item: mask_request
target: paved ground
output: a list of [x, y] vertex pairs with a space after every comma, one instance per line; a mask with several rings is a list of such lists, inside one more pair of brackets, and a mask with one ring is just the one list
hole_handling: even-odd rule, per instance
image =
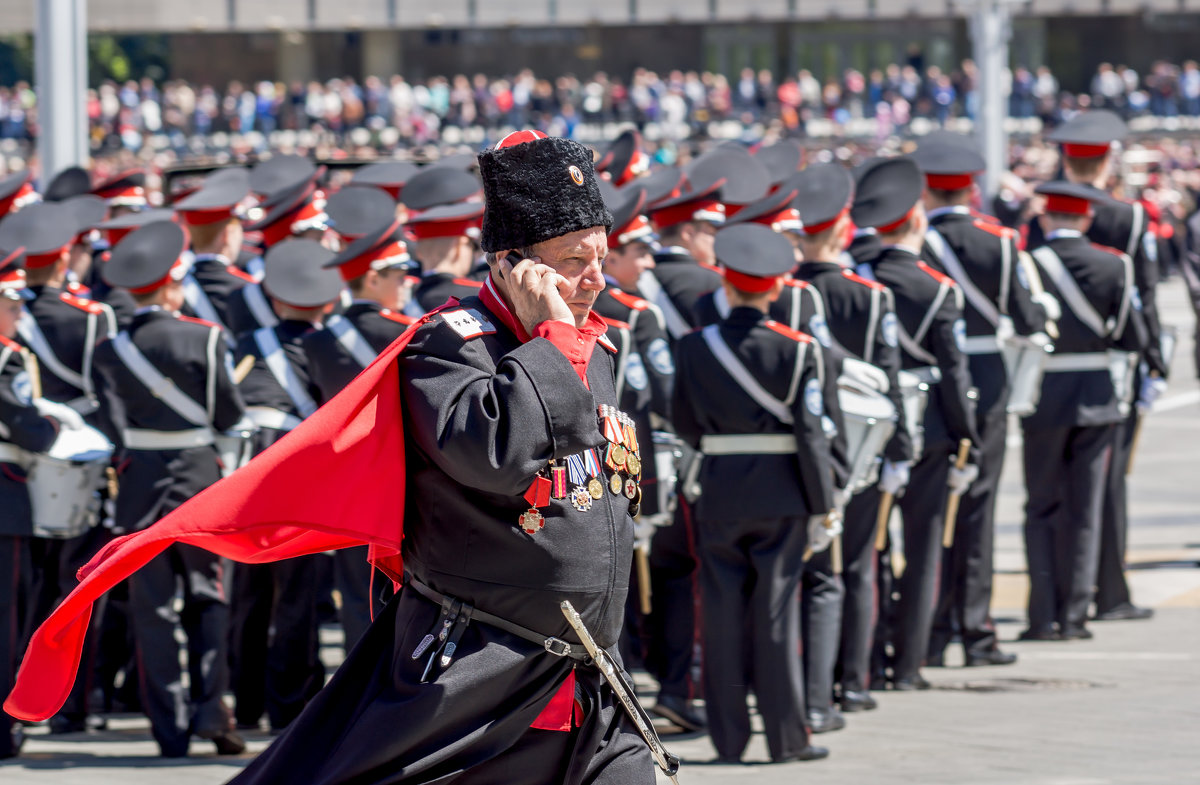
[[[1171, 391], [1145, 425], [1132, 483], [1131, 582], [1136, 599], [1158, 610], [1152, 621], [1094, 624], [1094, 641], [1057, 644], [1005, 644], [1021, 656], [1016, 667], [987, 669], [926, 669], [937, 689], [924, 693], [882, 693], [879, 711], [851, 716], [848, 729], [818, 738], [833, 751], [830, 760], [810, 764], [721, 766], [706, 763], [715, 755], [706, 737], [671, 737], [669, 747], [685, 759], [682, 783], [754, 782], [770, 785], [802, 779], [810, 785], [858, 783], [893, 784], [1149, 785], [1197, 781], [1197, 741], [1200, 737], [1200, 484], [1196, 469], [1200, 459], [1200, 395], [1191, 358], [1191, 316], [1177, 282], [1162, 289], [1159, 300], [1164, 322], [1185, 326]], [[194, 757], [183, 762], [158, 760], [144, 720], [131, 717], [113, 720], [111, 729], [100, 734], [52, 737], [34, 733], [21, 760], [0, 766], [0, 783], [10, 785], [94, 785], [98, 783], [208, 785], [226, 782], [247, 759], [217, 759], [208, 744], [194, 743]], [[1019, 451], [1010, 450], [998, 525], [996, 613], [1004, 640], [1011, 640], [1022, 627], [1026, 585], [1020, 525], [1023, 500]], [[765, 760], [763, 737], [756, 735], [747, 760]], [[255, 753], [270, 741], [265, 734], [251, 738]]]

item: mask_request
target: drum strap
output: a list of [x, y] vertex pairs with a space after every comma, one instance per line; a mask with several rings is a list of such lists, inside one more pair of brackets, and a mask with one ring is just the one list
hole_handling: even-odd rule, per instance
[[651, 271], [647, 270], [640, 275], [638, 281], [638, 288], [647, 298], [651, 302], [660, 308], [666, 321], [667, 330], [676, 341], [691, 331], [690, 323], [682, 316], [658, 280]]
[[173, 381], [162, 374], [133, 343], [128, 331], [121, 331], [111, 342], [118, 357], [130, 372], [157, 398], [165, 405], [184, 419], [198, 426], [207, 426], [210, 422], [206, 408], [199, 404], [179, 389]]
[[260, 285], [256, 283], [251, 283], [242, 288], [241, 292], [246, 305], [258, 324], [262, 327], [275, 327], [278, 323], [278, 318], [269, 304]]
[[1106, 321], [1093, 306], [1063, 263], [1060, 257], [1048, 246], [1042, 246], [1032, 251], [1032, 256], [1046, 273], [1065, 302], [1075, 316], [1097, 336], [1118, 338], [1123, 333], [1131, 301], [1132, 265], [1128, 255], [1121, 255], [1124, 265], [1125, 284], [1118, 316]]
[[[618, 329], [617, 334], [619, 339], [618, 350], [615, 362], [616, 367], [615, 388], [617, 400], [621, 399], [625, 383], [627, 363], [629, 358], [632, 330]], [[631, 316], [636, 315], [637, 311], [632, 311]]]
[[184, 276], [182, 283], [185, 301], [191, 309], [199, 318], [217, 325], [225, 329], [226, 340], [232, 347], [233, 341], [230, 333], [223, 323], [210, 299], [193, 275], [190, 273]]
[[[60, 379], [81, 390], [90, 398], [93, 393], [91, 379], [69, 368], [57, 357], [36, 320], [28, 310], [24, 310], [17, 324], [18, 333], [44, 366]], [[90, 343], [84, 348], [85, 364], [90, 364], [90, 350], [95, 345]], [[94, 315], [89, 315], [89, 336], [94, 336]]]
[[[1132, 258], [1135, 254], [1138, 246], [1142, 238], [1145, 219], [1145, 210], [1143, 205], [1139, 202], [1133, 202], [1131, 205], [1133, 209], [1133, 218], [1129, 236], [1125, 250], [1126, 255]], [[1155, 248], [1155, 255], [1158, 249]]]
[[[1001, 311], [973, 282], [953, 248], [936, 229], [930, 228], [926, 233], [926, 242], [943, 267], [961, 288], [966, 298], [985, 320], [994, 328], [999, 326]], [[1008, 268], [1011, 263], [1010, 250], [1008, 241], [1002, 238], [1004, 260], [1001, 281], [1007, 280]]]
[[333, 315], [326, 321], [326, 328], [332, 333], [339, 344], [358, 364], [364, 368], [371, 364], [375, 359], [377, 355], [366, 340], [348, 319], [340, 315]]
[[317, 410], [317, 404], [304, 388], [305, 387], [289, 361], [272, 328], [265, 327], [254, 331], [254, 338], [267, 366], [277, 382], [284, 390], [301, 417], [307, 418]]
[[716, 359], [742, 389], [757, 403], [786, 425], [794, 425], [794, 419], [791, 410], [798, 388], [798, 382], [808, 344], [799, 341], [793, 378], [787, 399], [781, 401], [762, 387], [754, 376], [742, 363], [721, 337], [718, 325], [709, 325], [701, 330], [703, 338]]
[[872, 287], [870, 291], [870, 302], [867, 325], [864, 342], [863, 360], [868, 363], [872, 363], [875, 347], [875, 338], [881, 316], [881, 301], [883, 297], [883, 290]]

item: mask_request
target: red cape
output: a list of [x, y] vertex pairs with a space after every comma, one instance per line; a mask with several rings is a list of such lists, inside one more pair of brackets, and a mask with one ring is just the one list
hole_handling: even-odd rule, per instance
[[370, 561], [397, 581], [402, 573], [400, 547], [403, 534], [405, 468], [399, 375], [395, 361], [426, 317], [409, 328], [348, 386], [304, 422], [241, 469], [202, 492], [145, 530], [114, 540], [79, 571], [80, 583], [35, 633], [21, 665], [15, 687], [2, 708], [17, 720], [42, 721], [56, 713], [66, 700], [74, 682], [93, 603], [114, 586], [176, 542], [196, 546], [243, 563], [262, 563], [364, 544], [370, 545]]

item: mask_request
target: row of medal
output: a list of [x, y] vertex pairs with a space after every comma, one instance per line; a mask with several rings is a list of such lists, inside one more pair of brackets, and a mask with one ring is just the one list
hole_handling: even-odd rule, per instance
[[[534, 482], [526, 496], [533, 506], [520, 516], [520, 526], [526, 532], [532, 534], [544, 527], [544, 518], [537, 508], [548, 505], [551, 499], [568, 500], [576, 510], [585, 512], [604, 496], [605, 483], [614, 496], [624, 495], [630, 502], [629, 515], [636, 516], [639, 512], [642, 493], [639, 482], [642, 466], [635, 425], [628, 415], [611, 406], [601, 405], [598, 410], [600, 430], [606, 441], [605, 446], [567, 457], [562, 463], [552, 460]], [[603, 479], [607, 470], [607, 484]]]

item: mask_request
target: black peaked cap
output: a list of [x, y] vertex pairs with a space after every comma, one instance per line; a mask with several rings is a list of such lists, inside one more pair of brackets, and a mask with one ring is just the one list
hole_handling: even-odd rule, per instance
[[62, 203], [39, 202], [28, 206], [15, 213], [10, 213], [0, 221], [0, 250], [12, 250], [19, 247], [25, 247], [27, 255], [32, 256], [53, 252], [71, 243], [77, 233], [75, 213]]
[[871, 159], [862, 166], [851, 214], [853, 222], [860, 227], [876, 227], [887, 226], [904, 218], [922, 196], [925, 184], [920, 168], [911, 158], [905, 157]]
[[1128, 133], [1128, 126], [1116, 113], [1103, 109], [1094, 109], [1082, 113], [1057, 127], [1046, 136], [1047, 140], [1059, 143], [1090, 145], [1106, 145], [1124, 138]]
[[772, 145], [761, 148], [752, 156], [766, 168], [769, 174], [771, 186], [779, 185], [795, 174], [799, 170], [803, 160], [803, 147], [793, 139], [784, 139]]
[[63, 201], [71, 197], [89, 193], [91, 189], [91, 181], [90, 174], [80, 166], [70, 166], [56, 174], [43, 191], [43, 200], [51, 202]]
[[481, 189], [481, 184], [475, 176], [460, 168], [449, 166], [429, 166], [412, 176], [405, 185], [401, 194], [400, 201], [411, 210], [424, 210], [440, 205], [464, 201], [477, 195]]
[[324, 247], [320, 242], [308, 239], [288, 239], [273, 246], [265, 253], [263, 287], [270, 296], [289, 305], [302, 308], [310, 308], [324, 305], [337, 299], [344, 284], [336, 269], [325, 267], [335, 256], [334, 252]]
[[925, 174], [972, 174], [986, 170], [986, 161], [971, 138], [964, 135], [946, 131], [935, 131], [921, 138], [916, 149], [910, 156]]
[[834, 220], [850, 203], [854, 190], [854, 181], [850, 172], [843, 165], [832, 163], [818, 163], [810, 165], [800, 172], [792, 182], [798, 190], [791, 204], [799, 211], [801, 220], [807, 226], [816, 226]]
[[770, 188], [771, 178], [765, 166], [743, 149], [725, 146], [706, 153], [687, 166], [685, 174], [689, 182], [693, 184], [723, 180], [719, 200], [725, 204], [744, 205], [750, 204], [762, 198]]
[[791, 241], [771, 228], [761, 224], [745, 223], [720, 229], [715, 236], [714, 253], [718, 261], [726, 268], [747, 275], [762, 278], [784, 275], [795, 267], [795, 253]]
[[103, 266], [102, 274], [106, 282], [113, 286], [138, 289], [151, 285], [165, 277], [177, 261], [186, 246], [187, 236], [183, 228], [172, 221], [158, 221], [144, 226], [132, 232], [113, 248], [110, 259]]
[[325, 211], [329, 217], [336, 232], [346, 237], [356, 238], [380, 228], [395, 219], [396, 203], [387, 192], [378, 187], [367, 185], [350, 185], [329, 196], [326, 203]]
[[257, 194], [269, 197], [283, 190], [294, 188], [298, 185], [314, 179], [318, 176], [317, 165], [311, 160], [304, 156], [290, 154], [286, 155], [276, 155], [258, 163], [250, 170], [249, 177], [251, 190]]
[[400, 187], [406, 184], [410, 178], [418, 172], [419, 168], [416, 164], [405, 161], [380, 161], [363, 166], [355, 171], [350, 182], [355, 185], [373, 186], [377, 188], [392, 187]]
[[662, 202], [671, 197], [674, 192], [681, 187], [685, 176], [680, 169], [674, 166], [664, 166], [653, 170], [646, 176], [626, 185], [625, 188], [643, 187], [646, 192], [646, 208], [650, 209], [656, 207], [658, 203]]

